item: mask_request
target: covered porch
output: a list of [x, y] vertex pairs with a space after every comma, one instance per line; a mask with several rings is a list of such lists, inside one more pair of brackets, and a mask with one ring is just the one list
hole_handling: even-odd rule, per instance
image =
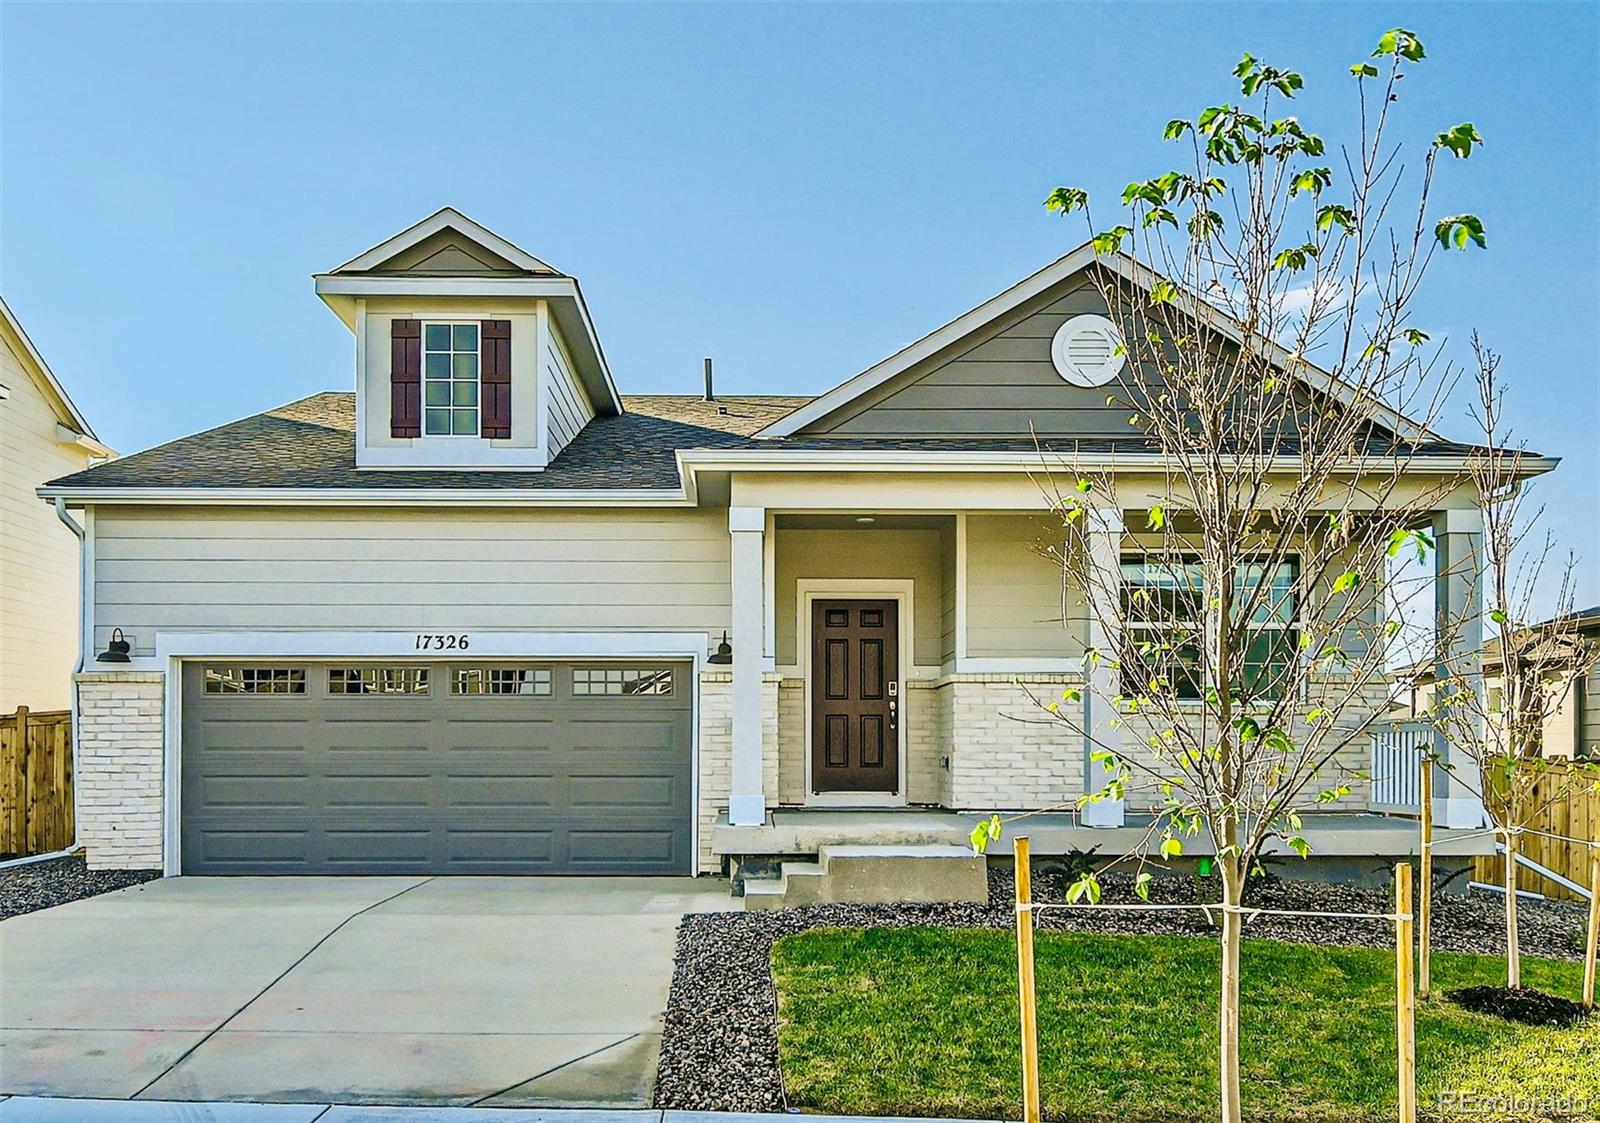
[[[1116, 612], [1094, 605], [1064, 575], [1059, 558], [1068, 536], [1032, 479], [981, 480], [985, 498], [1006, 500], [984, 508], [937, 509], [908, 502], [914, 495], [956, 497], [978, 488], [920, 480], [887, 503], [888, 480], [835, 479], [806, 491], [829, 493], [827, 508], [740, 505], [736, 477], [729, 517], [732, 546], [731, 660], [702, 674], [700, 829], [702, 869], [719, 868], [742, 857], [815, 854], [822, 845], [963, 844], [980, 814], [1072, 807], [1078, 797], [1105, 784], [1091, 747], [1132, 736], [1114, 725], [1115, 670], [1104, 666], [1085, 676], [1084, 651], [1117, 649]], [[1370, 736], [1354, 737], [1335, 763], [1353, 792], [1307, 828], [1307, 842], [1327, 856], [1413, 853], [1416, 830], [1386, 791], [1373, 803], [1378, 754]], [[1158, 796], [1131, 790], [1128, 798], [1029, 818], [1036, 853], [1123, 853], [1139, 845]], [[1476, 512], [1439, 512], [1434, 528], [1441, 613], [1471, 602], [1461, 558], [1478, 550]], [[1123, 555], [1139, 550], [1142, 511], [1099, 508], [1075, 545], [1119, 573]], [[1475, 798], [1441, 769], [1435, 778], [1436, 820], [1441, 829], [1474, 830], [1483, 816]], [[1480, 644], [1477, 628], [1455, 628], [1447, 657], [1454, 661]], [[1067, 721], [1044, 710], [1046, 702], [1072, 708]], [[1388, 701], [1380, 684], [1371, 700], [1376, 715]], [[1470, 855], [1478, 838], [1453, 843]], [[1063, 701], [1068, 690], [1081, 691], [1081, 701]]]

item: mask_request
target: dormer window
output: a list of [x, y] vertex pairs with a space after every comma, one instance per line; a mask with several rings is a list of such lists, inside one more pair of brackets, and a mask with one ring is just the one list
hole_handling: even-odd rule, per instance
[[449, 323], [425, 322], [423, 326], [423, 362], [424, 436], [479, 436], [480, 329], [478, 323]]

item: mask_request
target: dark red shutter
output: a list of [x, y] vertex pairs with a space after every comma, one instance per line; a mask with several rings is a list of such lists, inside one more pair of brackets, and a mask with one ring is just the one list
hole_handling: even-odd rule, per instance
[[391, 436], [397, 438], [413, 438], [422, 436], [421, 417], [421, 321], [396, 319], [391, 321]]
[[488, 439], [509, 439], [511, 435], [512, 415], [511, 386], [511, 322], [502, 320], [481, 321], [481, 357], [480, 380], [481, 406], [481, 435]]

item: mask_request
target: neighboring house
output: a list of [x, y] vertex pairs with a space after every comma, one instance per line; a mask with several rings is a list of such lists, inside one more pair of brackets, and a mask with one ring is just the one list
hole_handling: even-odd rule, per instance
[[[1548, 670], [1546, 680], [1561, 703], [1543, 722], [1543, 756], [1554, 759], [1600, 759], [1600, 669], [1595, 666], [1595, 653], [1600, 650], [1600, 605], [1527, 627], [1513, 647]], [[1502, 638], [1496, 635], [1484, 644], [1482, 658], [1484, 701], [1491, 721], [1505, 710]], [[1399, 718], [1414, 719], [1430, 711], [1436, 677], [1432, 666], [1414, 668], [1401, 677], [1405, 688]]]
[[21, 705], [36, 710], [66, 710], [72, 690], [72, 674], [80, 652], [80, 551], [77, 537], [35, 493], [40, 484], [114, 454], [99, 441], [4, 301], [0, 299], [0, 713], [9, 713]]
[[[1094, 519], [1097, 551], [1137, 552], [1145, 506], [1166, 494], [1161, 466], [1102, 388], [1121, 365], [1089, 270], [1107, 267], [1149, 284], [1133, 262], [1077, 250], [819, 397], [621, 396], [577, 281], [448, 208], [315, 279], [317, 293], [355, 336], [355, 393], [323, 393], [62, 479], [40, 491], [81, 510], [90, 529], [94, 650], [103, 651], [120, 628], [132, 661], [94, 665], [81, 681], [80, 837], [94, 866], [162, 866], [169, 872], [689, 872], [836, 843], [963, 841], [970, 826], [953, 813], [1068, 803], [1094, 779], [1081, 736], [1037, 717], [1025, 689], [1056, 695], [1079, 677], [1090, 614], [1039, 546], [1061, 539], [1038, 482], [1039, 440], [1110, 466], [1130, 507]], [[1109, 844], [1150, 807], [1102, 802], [1051, 843], [1057, 851]], [[1467, 452], [1394, 413], [1391, 432], [1414, 442], [1418, 479], [1457, 474]], [[1434, 518], [1442, 553], [1458, 558], [1477, 548], [1479, 520], [1466, 493], [1455, 493]], [[1482, 807], [1447, 791], [1443, 824], [1477, 826]], [[1397, 853], [1392, 837], [1344, 853]], [[1360, 744], [1343, 764], [1366, 767]]]

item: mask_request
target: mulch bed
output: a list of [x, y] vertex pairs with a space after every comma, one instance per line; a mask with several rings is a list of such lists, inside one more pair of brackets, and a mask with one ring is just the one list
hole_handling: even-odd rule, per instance
[[[686, 915], [679, 929], [674, 977], [666, 1013], [654, 1104], [663, 1109], [771, 1112], [787, 1110], [778, 1058], [776, 998], [769, 969], [772, 942], [785, 935], [819, 927], [896, 927], [1009, 928], [1014, 925], [1013, 882], [1009, 870], [993, 870], [988, 904], [904, 905], [830, 905], [763, 912]], [[1434, 949], [1503, 955], [1505, 949], [1503, 903], [1496, 897], [1435, 897]], [[1394, 907], [1386, 890], [1269, 879], [1253, 884], [1245, 903], [1266, 908], [1343, 912], [1386, 913]], [[1263, 916], [1247, 925], [1247, 937], [1314, 944], [1392, 948], [1391, 922]], [[1207, 935], [1214, 931], [1199, 912], [1100, 913], [1045, 911], [1037, 914], [1040, 929], [1135, 934]], [[1525, 901], [1518, 912], [1524, 954], [1579, 960], [1586, 913], [1584, 906], [1554, 901]], [[1152, 883], [1152, 902], [1189, 903], [1215, 899], [1213, 891], [1190, 878], [1170, 877]], [[1069, 878], [1042, 871], [1033, 876], [1035, 901], [1062, 901]], [[1105, 901], [1134, 901], [1131, 878], [1113, 874], [1103, 879]]]
[[160, 870], [89, 870], [83, 857], [76, 855], [0, 869], [0, 919], [23, 914], [90, 897], [135, 885], [162, 877]]
[[1469, 1010], [1532, 1026], [1567, 1027], [1587, 1017], [1587, 1012], [1579, 1002], [1529, 988], [1510, 988], [1495, 986], [1475, 986], [1446, 991], [1446, 999]]

